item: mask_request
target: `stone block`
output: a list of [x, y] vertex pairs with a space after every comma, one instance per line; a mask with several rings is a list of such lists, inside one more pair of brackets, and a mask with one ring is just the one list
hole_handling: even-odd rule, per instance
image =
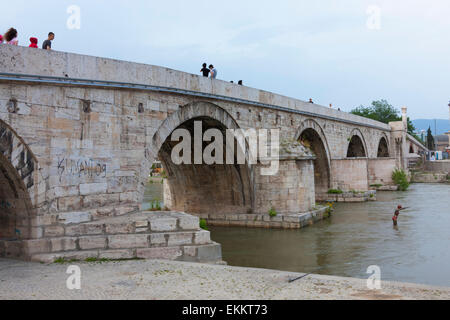
[[161, 233], [157, 233], [155, 234], [151, 234], [150, 237], [150, 246], [153, 247], [158, 247], [165, 246], [167, 245], [166, 234]]
[[92, 236], [88, 237], [80, 237], [79, 240], [79, 245], [81, 250], [101, 249], [105, 249], [107, 246], [107, 238], [104, 236]]
[[135, 227], [138, 228], [146, 228], [150, 225], [149, 224], [148, 220], [144, 220], [142, 221], [136, 221], [135, 223]]
[[100, 251], [99, 256], [100, 259], [121, 260], [126, 259], [131, 259], [135, 258], [135, 255], [132, 249], [129, 250], [116, 250]]
[[194, 244], [207, 244], [211, 243], [210, 232], [205, 230], [201, 230], [203, 231], [196, 232], [194, 235]]
[[65, 212], [67, 213], [63, 213], [59, 214], [59, 220], [61, 223], [68, 224], [77, 224], [91, 221], [91, 214], [88, 212]]
[[136, 211], [136, 208], [132, 207], [117, 207], [119, 208], [115, 208], [115, 212], [117, 216], [120, 216], [128, 214], [132, 212]]
[[69, 251], [76, 250], [77, 248], [76, 242], [77, 238], [70, 237], [66, 237], [64, 238], [58, 238], [50, 239], [51, 248], [51, 252]]
[[168, 246], [174, 246], [183, 245], [192, 244], [193, 240], [193, 234], [191, 233], [170, 233], [169, 235], [168, 242]]
[[38, 239], [36, 240], [28, 240], [23, 242], [23, 246], [25, 254], [30, 255], [41, 253], [49, 253], [50, 251], [50, 243], [48, 239]]
[[214, 262], [221, 261], [222, 259], [222, 250], [221, 245], [217, 243], [214, 243], [209, 245], [199, 246], [197, 249], [197, 260], [200, 262]]
[[190, 216], [183, 216], [178, 218], [179, 223], [179, 227], [183, 230], [198, 230], [200, 222], [198, 217]]
[[127, 222], [129, 223], [114, 223], [106, 224], [106, 229], [105, 229], [107, 234], [128, 234], [133, 233], [135, 232], [135, 228], [133, 223], [131, 222]]
[[150, 219], [151, 230], [155, 232], [160, 232], [175, 231], [177, 228], [177, 219], [175, 218], [156, 218], [151, 220]]
[[138, 258], [149, 259], [157, 259], [172, 260], [176, 260], [182, 257], [183, 253], [180, 247], [169, 247], [167, 248], [158, 248], [138, 249], [136, 250], [136, 254]]
[[64, 236], [64, 231], [65, 233], [64, 227], [60, 226], [48, 226], [44, 228], [44, 236], [47, 237], [59, 237]]
[[109, 248], [114, 249], [138, 248], [146, 248], [149, 246], [148, 235], [129, 234], [131, 235], [116, 235], [110, 236], [108, 237], [109, 243]]
[[79, 189], [80, 187], [80, 194], [83, 195], [97, 194], [102, 193], [106, 193], [107, 189], [107, 183], [90, 183], [88, 184], [80, 184]]
[[187, 257], [196, 257], [197, 255], [197, 246], [186, 246], [183, 248], [184, 252], [184, 256]]
[[84, 224], [80, 225], [76, 225], [68, 226], [66, 228], [66, 236], [73, 236], [92, 235], [99, 235], [104, 233], [103, 230], [103, 225], [101, 224]]

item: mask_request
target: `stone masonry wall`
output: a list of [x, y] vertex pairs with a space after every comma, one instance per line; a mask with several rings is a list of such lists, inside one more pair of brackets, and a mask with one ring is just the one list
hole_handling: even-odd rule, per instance
[[343, 191], [368, 191], [369, 187], [368, 180], [368, 159], [345, 159], [343, 160], [332, 160], [332, 183], [333, 189], [339, 189]]
[[[195, 104], [200, 100], [210, 105], [208, 112], [212, 115], [224, 110], [241, 128], [280, 128], [282, 138], [295, 139], [313, 122], [323, 138], [336, 175], [333, 179], [335, 185], [346, 187], [350, 173], [357, 180], [351, 188], [367, 190], [367, 166], [363, 160], [339, 160], [346, 157], [349, 140], [355, 134], [361, 136], [369, 157], [376, 157], [379, 141], [388, 134], [389, 127], [373, 121], [297, 100], [250, 88], [212, 80], [163, 68], [99, 58], [55, 52], [34, 51], [10, 46], [0, 46], [0, 72], [32, 74], [161, 85], [246, 99], [334, 117], [336, 120], [305, 116], [246, 104], [167, 93], [142, 91], [130, 89], [111, 89], [58, 85], [19, 83], [4, 80], [0, 82], [0, 119], [13, 129], [35, 155], [39, 170], [39, 201], [33, 201], [34, 211], [32, 221], [34, 239], [50, 235], [61, 236], [62, 226], [68, 223], [85, 223], [109, 217], [115, 217], [139, 210], [151, 164], [159, 150], [152, 150], [153, 136], [162, 130], [161, 126], [164, 120], [173, 115], [177, 118], [185, 106]], [[286, 173], [286, 181], [276, 181], [279, 177], [260, 177], [256, 174], [261, 191], [268, 187], [266, 202], [254, 205], [261, 211], [268, 210], [268, 201], [276, 201], [275, 205], [282, 211], [294, 210], [294, 203], [298, 204], [297, 211], [311, 206], [314, 189], [307, 180], [314, 176], [311, 167], [299, 168], [293, 163], [282, 163], [281, 171]], [[11, 100], [16, 101], [17, 109], [9, 108]], [[340, 122], [339, 119], [355, 121], [355, 124]], [[367, 124], [378, 126], [382, 129], [368, 128]], [[268, 186], [263, 187], [262, 181], [268, 178]], [[283, 194], [278, 188], [288, 191]], [[362, 174], [365, 167], [366, 177]]]
[[376, 185], [380, 184], [384, 186], [393, 185], [394, 183], [392, 179], [392, 174], [396, 167], [396, 162], [394, 158], [379, 158], [377, 159], [369, 159], [368, 163], [369, 181], [369, 185]]
[[274, 176], [263, 176], [259, 174], [262, 167], [257, 167], [256, 172], [255, 192], [256, 200], [256, 213], [267, 214], [271, 208], [275, 209], [280, 214], [291, 213], [308, 212], [314, 207], [315, 203], [314, 174], [313, 160], [281, 160], [278, 174]]

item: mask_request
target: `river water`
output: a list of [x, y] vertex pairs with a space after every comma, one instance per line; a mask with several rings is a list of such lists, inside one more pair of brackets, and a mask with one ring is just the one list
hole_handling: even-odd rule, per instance
[[[442, 286], [450, 286], [450, 184], [413, 184], [407, 192], [378, 192], [378, 202], [337, 204], [335, 212], [330, 219], [319, 222], [312, 226], [298, 230], [280, 230], [210, 227], [212, 240], [222, 244], [223, 258], [229, 265], [261, 268], [361, 278], [368, 278], [367, 270], [369, 266], [375, 265], [380, 267], [382, 280], [419, 283]], [[392, 217], [398, 203], [410, 209], [401, 212], [398, 228], [393, 228]]]

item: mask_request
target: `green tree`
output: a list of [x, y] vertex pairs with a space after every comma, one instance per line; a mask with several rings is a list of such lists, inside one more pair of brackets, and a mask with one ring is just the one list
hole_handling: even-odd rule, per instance
[[385, 123], [388, 123], [394, 121], [398, 121], [399, 117], [399, 111], [391, 105], [385, 100], [381, 100], [377, 101], [373, 101], [370, 107], [361, 106], [351, 111], [351, 113]]
[[434, 138], [432, 134], [431, 128], [430, 126], [427, 132], [426, 143], [426, 147], [430, 150], [434, 150], [435, 148], [435, 143]]
[[[399, 110], [391, 105], [386, 100], [382, 99], [382, 100], [373, 101], [370, 107], [361, 106], [356, 108], [351, 111], [352, 114], [358, 115], [388, 124], [389, 122], [400, 121], [402, 120]], [[413, 134], [416, 129], [408, 117], [408, 133]]]

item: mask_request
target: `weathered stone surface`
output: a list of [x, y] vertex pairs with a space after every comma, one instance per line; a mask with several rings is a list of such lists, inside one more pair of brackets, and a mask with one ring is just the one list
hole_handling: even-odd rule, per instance
[[50, 252], [50, 243], [48, 239], [39, 239], [35, 240], [30, 240], [25, 242], [24, 245], [24, 250], [26, 254], [31, 255], [41, 253], [46, 253]]
[[164, 219], [153, 219], [150, 221], [151, 229], [152, 231], [156, 232], [175, 231], [177, 227], [177, 219], [173, 218], [168, 218]]
[[222, 252], [221, 245], [216, 243], [215, 243], [203, 246], [199, 246], [197, 249], [197, 255], [196, 259], [200, 262], [221, 261], [222, 257]]
[[141, 249], [137, 249], [136, 253], [138, 258], [151, 259], [158, 259], [175, 260], [181, 257], [183, 253], [180, 247], [170, 247], [166, 248], [155, 248]]
[[108, 237], [109, 243], [109, 248], [113, 249], [134, 248], [145, 248], [149, 246], [148, 235], [142, 235], [133, 234], [129, 235], [118, 235], [110, 236]]
[[194, 230], [198, 229], [199, 225], [199, 218], [194, 216], [183, 216], [179, 218], [179, 227], [184, 230]]
[[155, 234], [151, 234], [150, 237], [150, 245], [153, 247], [166, 246], [167, 244], [167, 239], [165, 239], [169, 236], [163, 233], [157, 233]]
[[68, 224], [78, 224], [83, 222], [87, 222], [91, 220], [91, 214], [88, 212], [66, 212], [68, 213], [63, 213], [59, 214], [59, 220], [61, 223]]
[[123, 223], [116, 223], [106, 224], [106, 233], [109, 234], [126, 234], [133, 233], [135, 230], [135, 228], [132, 222], [127, 222]]
[[127, 259], [131, 259], [135, 257], [133, 250], [110, 250], [106, 251], [101, 251], [99, 254], [99, 258], [102, 259], [120, 260]]
[[93, 236], [89, 237], [80, 237], [79, 240], [79, 245], [82, 250], [99, 249], [105, 249], [107, 246], [107, 238], [104, 236]]
[[79, 189], [80, 187], [80, 194], [82, 195], [86, 195], [102, 193], [106, 193], [107, 187], [107, 183], [91, 183], [89, 184], [80, 184]]
[[77, 248], [76, 242], [77, 238], [71, 237], [65, 237], [61, 238], [57, 238], [51, 239], [49, 240], [51, 245], [51, 252], [70, 251], [76, 250]]
[[198, 231], [200, 232], [196, 232], [194, 236], [194, 243], [197, 244], [206, 244], [211, 243], [210, 234], [210, 232], [208, 231]]
[[47, 237], [55, 237], [64, 236], [64, 227], [60, 226], [48, 226], [44, 228], [44, 236]]
[[193, 240], [193, 234], [191, 233], [184, 233], [178, 232], [180, 233], [173, 233], [169, 234], [168, 241], [168, 246], [174, 246], [183, 245], [192, 244]]

